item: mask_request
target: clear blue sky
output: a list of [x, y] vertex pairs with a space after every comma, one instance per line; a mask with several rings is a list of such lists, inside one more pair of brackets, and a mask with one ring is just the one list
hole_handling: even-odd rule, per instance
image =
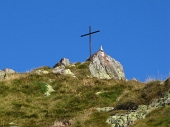
[[92, 36], [93, 53], [97, 51], [101, 44], [106, 53], [118, 61], [123, 65], [125, 73], [127, 79], [131, 79], [134, 77], [142, 82], [149, 76], [159, 76], [157, 75], [168, 76], [170, 71], [170, 0], [92, 0], [33, 0], [0, 0], [0, 47], [1, 45], [0, 54], [1, 59], [0, 62], [0, 70], [7, 68], [11, 68], [18, 72], [24, 72], [42, 66], [48, 66], [52, 67], [63, 57], [70, 59], [71, 62], [84, 62], [89, 56], [89, 37], [80, 38], [82, 34], [88, 33], [89, 26], [92, 26], [92, 31], [99, 30], [101, 31]]

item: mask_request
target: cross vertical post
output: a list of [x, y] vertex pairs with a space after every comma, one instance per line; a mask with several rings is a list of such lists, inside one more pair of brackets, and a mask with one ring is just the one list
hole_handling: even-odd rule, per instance
[[[92, 54], [92, 39], [91, 41], [92, 37], [91, 39], [91, 34], [89, 34], [89, 41], [90, 45], [89, 43], [90, 48], [89, 46], [90, 50], [90, 58]], [[91, 33], [91, 26], [89, 26], [89, 33]]]
[[92, 55], [92, 39], [91, 35], [95, 33], [100, 32], [99, 30], [97, 31], [91, 32], [91, 26], [89, 26], [89, 33], [82, 35], [81, 36], [81, 37], [89, 35], [89, 42], [90, 54], [90, 58]]

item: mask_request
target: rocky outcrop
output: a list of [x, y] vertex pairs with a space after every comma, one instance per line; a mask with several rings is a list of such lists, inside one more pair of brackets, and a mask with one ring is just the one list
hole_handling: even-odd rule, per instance
[[63, 74], [65, 69], [65, 66], [58, 66], [54, 68], [53, 68], [52, 72], [56, 74]]
[[160, 98], [161, 99], [156, 99], [149, 105], [139, 105], [137, 109], [138, 110], [129, 110], [127, 113], [123, 114], [117, 114], [113, 116], [111, 116], [105, 121], [109, 124], [111, 124], [111, 127], [128, 127], [129, 125], [134, 123], [134, 121], [145, 118], [146, 114], [147, 114], [153, 110], [157, 108], [166, 106], [170, 105], [170, 91], [166, 93], [165, 93], [164, 97]]
[[149, 111], [147, 106], [145, 105], [140, 105], [137, 110], [133, 110], [126, 112], [128, 113], [111, 116], [109, 117], [106, 122], [109, 124], [111, 124], [111, 127], [129, 127], [131, 123], [132, 125], [136, 120], [144, 118], [145, 116], [148, 112]]
[[5, 78], [6, 73], [4, 71], [0, 70], [0, 80]]
[[73, 77], [77, 77], [74, 75], [75, 74], [71, 72], [70, 69], [65, 69], [65, 66], [57, 66], [59, 67], [55, 67], [52, 71], [53, 73], [58, 74], [62, 74], [71, 75]]
[[31, 73], [39, 75], [46, 75], [50, 73], [51, 72], [51, 68], [48, 66], [41, 66], [43, 67], [36, 68], [31, 71]]
[[11, 74], [16, 73], [13, 69], [5, 68], [3, 71], [7, 74]]
[[69, 59], [65, 58], [62, 58], [56, 65], [55, 64], [53, 68], [57, 67], [58, 66], [63, 66], [61, 65], [65, 66], [69, 66], [70, 64], [70, 63]]
[[100, 50], [90, 57], [90, 63], [89, 67], [90, 71], [94, 78], [95, 77], [102, 79], [113, 79], [111, 78], [120, 79], [125, 79], [125, 76], [123, 68], [121, 64], [117, 61], [108, 55], [103, 51], [102, 47], [101, 46]]
[[39, 75], [44, 74], [49, 74], [49, 72], [45, 70], [43, 70], [39, 69], [34, 72]]
[[6, 68], [2, 70], [0, 70], [0, 78], [1, 80], [6, 78], [7, 76], [8, 78], [8, 75], [17, 73], [12, 69]]
[[69, 66], [73, 66], [73, 65], [76, 66], [74, 64], [72, 65], [71, 64], [69, 60], [70, 59], [64, 58], [63, 58], [53, 67], [52, 72], [56, 74], [62, 74], [71, 75], [72, 77], [76, 77], [71, 71], [70, 69], [67, 69], [64, 67]]

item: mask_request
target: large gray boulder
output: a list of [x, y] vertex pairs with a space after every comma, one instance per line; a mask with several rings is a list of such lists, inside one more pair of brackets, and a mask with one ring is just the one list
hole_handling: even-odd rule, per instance
[[103, 51], [102, 46], [99, 51], [94, 54], [89, 58], [90, 62], [89, 68], [91, 73], [94, 76], [92, 77], [96, 77], [102, 79], [113, 79], [111, 78], [118, 79], [125, 79], [125, 76], [123, 68], [121, 64], [117, 61], [108, 55]]
[[69, 66], [70, 64], [70, 63], [69, 59], [65, 58], [63, 58], [56, 64], [55, 64], [53, 68], [60, 66]]

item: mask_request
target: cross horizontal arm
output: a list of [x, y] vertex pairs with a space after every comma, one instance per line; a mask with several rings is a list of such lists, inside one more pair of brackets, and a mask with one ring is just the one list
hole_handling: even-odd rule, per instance
[[81, 37], [93, 34], [101, 31], [98, 31], [100, 30], [93, 32], [87, 34], [81, 35]]

